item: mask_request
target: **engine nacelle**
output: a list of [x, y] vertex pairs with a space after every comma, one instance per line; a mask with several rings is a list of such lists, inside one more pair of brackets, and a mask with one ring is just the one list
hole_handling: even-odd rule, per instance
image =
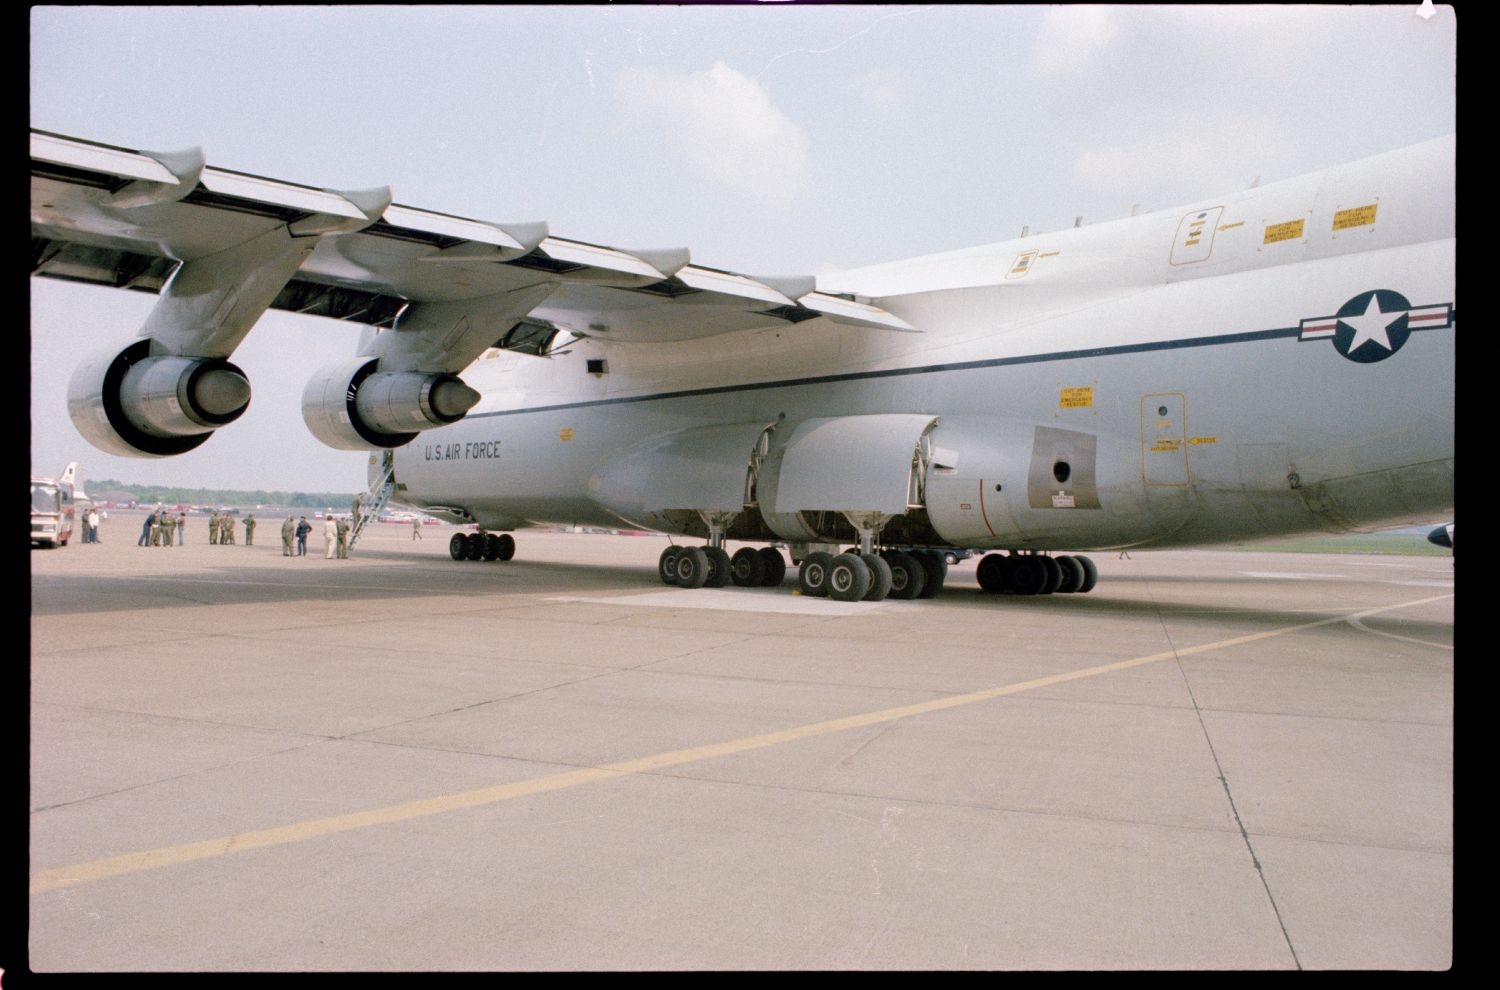
[[338, 449], [394, 448], [407, 444], [424, 430], [457, 422], [480, 400], [480, 394], [451, 373], [380, 372], [378, 359], [366, 356], [322, 368], [308, 383], [302, 397], [302, 414], [311, 432], [325, 445]]
[[202, 444], [216, 429], [236, 420], [249, 405], [250, 385], [242, 370], [225, 360], [167, 355], [151, 356], [151, 340], [143, 337], [121, 351], [106, 351], [84, 361], [73, 373], [67, 395], [70, 416], [81, 434], [101, 451], [124, 456], [169, 456], [184, 453]]

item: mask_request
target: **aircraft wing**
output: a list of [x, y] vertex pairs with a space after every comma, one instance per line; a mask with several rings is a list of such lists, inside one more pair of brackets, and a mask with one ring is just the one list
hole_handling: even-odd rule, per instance
[[554, 324], [582, 335], [633, 342], [677, 341], [741, 330], [789, 325], [820, 317], [854, 327], [912, 332], [912, 327], [876, 306], [846, 296], [817, 292], [813, 279], [764, 279], [692, 265], [687, 250], [629, 251], [551, 236], [544, 223], [498, 224], [445, 215], [393, 203], [388, 189], [338, 193], [207, 166], [200, 149], [167, 154], [133, 151], [35, 130], [31, 132], [32, 274], [162, 294], [178, 268], [281, 230], [317, 242], [269, 303], [271, 308], [348, 320], [386, 329], [396, 327], [408, 307], [426, 305], [448, 319], [456, 312], [485, 325], [442, 354], [441, 370], [458, 370], [517, 324], [518, 315]]

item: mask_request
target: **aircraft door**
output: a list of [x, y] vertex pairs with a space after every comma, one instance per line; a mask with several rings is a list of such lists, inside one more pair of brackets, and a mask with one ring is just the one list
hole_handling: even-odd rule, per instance
[[1141, 431], [1143, 480], [1147, 486], [1187, 486], [1190, 481], [1187, 456], [1188, 446], [1185, 419], [1185, 397], [1180, 393], [1154, 393], [1143, 396], [1141, 403]]

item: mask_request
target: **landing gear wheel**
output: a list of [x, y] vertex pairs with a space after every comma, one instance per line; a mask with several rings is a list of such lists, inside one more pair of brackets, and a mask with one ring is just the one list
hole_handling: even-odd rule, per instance
[[685, 588], [699, 588], [704, 586], [708, 579], [710, 571], [710, 563], [703, 548], [687, 547], [681, 549], [675, 560], [675, 570], [678, 586]]
[[773, 547], [761, 548], [758, 552], [765, 564], [765, 575], [761, 583], [764, 587], [779, 587], [785, 578], [787, 567], [786, 562], [779, 550]]
[[889, 564], [877, 554], [860, 554], [860, 559], [864, 562], [871, 574], [871, 587], [864, 597], [865, 601], [877, 601], [885, 599], [890, 593], [892, 585], [892, 572]]
[[1012, 557], [1012, 562], [1009, 571], [1009, 590], [1019, 595], [1036, 595], [1042, 593], [1048, 582], [1048, 573], [1040, 562], [1043, 558], [1031, 555]]
[[503, 562], [511, 560], [514, 556], [516, 548], [516, 543], [514, 538], [509, 534], [501, 534], [497, 537], [496, 544], [497, 552], [496, 559]]
[[886, 558], [892, 572], [892, 585], [889, 595], [891, 599], [908, 600], [918, 598], [924, 589], [927, 580], [926, 571], [920, 562], [910, 554], [896, 553]]
[[484, 545], [484, 539], [482, 534], [478, 533], [472, 533], [465, 536], [466, 546], [466, 558], [470, 560], [478, 560], [482, 557]]
[[976, 569], [976, 578], [982, 590], [992, 593], [997, 593], [1007, 590], [1009, 581], [1008, 574], [1010, 558], [998, 553], [991, 553], [982, 558]]
[[798, 583], [803, 595], [815, 597], [825, 597], [828, 593], [828, 573], [834, 557], [826, 552], [819, 551], [810, 554], [803, 560], [799, 569]]
[[1060, 565], [1051, 557], [1045, 556], [1038, 558], [1047, 576], [1047, 583], [1041, 594], [1053, 594], [1061, 584], [1063, 579], [1063, 573]]
[[705, 583], [706, 587], [722, 588], [730, 582], [731, 574], [731, 563], [729, 555], [722, 548], [704, 547], [704, 552], [710, 567], [710, 572]]
[[926, 551], [916, 555], [926, 573], [926, 581], [918, 597], [928, 599], [936, 597], [941, 591], [945, 581], [947, 570], [947, 564], [939, 552], [932, 551]]
[[763, 585], [766, 575], [766, 562], [760, 551], [754, 548], [743, 547], [734, 554], [730, 561], [731, 577], [734, 584], [741, 587], [754, 587]]
[[1076, 556], [1075, 559], [1083, 568], [1085, 575], [1083, 583], [1078, 589], [1078, 593], [1086, 593], [1092, 590], [1096, 585], [1098, 578], [1097, 568], [1092, 560], [1085, 556]]
[[684, 548], [676, 546], [669, 546], [660, 555], [658, 563], [658, 574], [663, 583], [674, 586], [678, 584], [676, 565], [677, 558]]
[[455, 533], [451, 538], [449, 544], [450, 557], [455, 560], [464, 560], [467, 556], [467, 542], [465, 534], [459, 533]]
[[1081, 589], [1085, 576], [1085, 572], [1083, 566], [1075, 557], [1065, 555], [1053, 558], [1062, 570], [1062, 581], [1055, 591], [1061, 594], [1075, 593]]
[[481, 558], [485, 561], [493, 561], [497, 559], [498, 555], [498, 538], [496, 534], [484, 534], [482, 538], [481, 553]]
[[858, 555], [845, 553], [834, 557], [829, 567], [827, 581], [827, 594], [835, 600], [850, 602], [862, 600], [870, 589], [871, 577], [869, 569]]

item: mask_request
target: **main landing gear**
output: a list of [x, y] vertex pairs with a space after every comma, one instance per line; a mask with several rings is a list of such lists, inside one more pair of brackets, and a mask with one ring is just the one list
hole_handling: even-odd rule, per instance
[[1097, 568], [1089, 557], [1064, 555], [1052, 557], [1035, 554], [1003, 554], [991, 553], [980, 560], [976, 572], [976, 577], [982, 589], [989, 592], [1025, 595], [1039, 595], [1057, 593], [1085, 593], [1092, 590], [1097, 582]]
[[786, 563], [780, 552], [774, 548], [742, 548], [731, 557], [722, 548], [710, 546], [698, 547], [669, 546], [659, 557], [658, 574], [664, 583], [685, 588], [724, 587], [731, 583], [741, 587], [772, 587], [781, 585], [786, 573]]
[[909, 552], [893, 551], [867, 553], [852, 549], [836, 556], [825, 552], [814, 552], [803, 561], [799, 572], [798, 585], [804, 595], [832, 598], [841, 601], [879, 601], [887, 598], [904, 600], [935, 597], [942, 590], [948, 566], [940, 552], [922, 550]]
[[450, 556], [455, 560], [509, 561], [514, 555], [516, 546], [514, 538], [508, 534], [477, 533], [456, 533], [451, 537], [449, 545]]
[[[948, 565], [939, 551], [864, 553], [853, 550], [837, 555], [820, 551], [809, 554], [798, 569], [797, 582], [801, 594], [844, 601], [933, 598], [942, 590]], [[684, 588], [723, 587], [731, 583], [740, 587], [778, 587], [784, 582], [788, 566], [780, 551], [772, 547], [739, 549], [732, 557], [714, 547], [669, 546], [659, 555], [658, 575], [665, 584]]]

